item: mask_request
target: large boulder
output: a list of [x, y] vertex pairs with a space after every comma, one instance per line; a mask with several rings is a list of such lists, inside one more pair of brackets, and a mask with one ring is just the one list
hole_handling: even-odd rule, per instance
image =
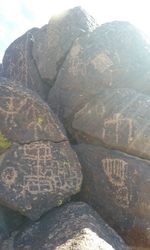
[[42, 100], [39, 96], [34, 94], [33, 92], [19, 86], [19, 85], [12, 82], [7, 79], [0, 78], [0, 128], [1, 134], [3, 134], [10, 140], [14, 142], [21, 143], [21, 144], [26, 143], [43, 140], [49, 140], [54, 142], [58, 142], [68, 140], [62, 131], [62, 126], [57, 119], [46, 103], [42, 101]]
[[109, 149], [104, 148], [100, 146], [96, 146], [88, 144], [80, 144], [73, 147], [77, 153], [81, 163], [84, 177], [81, 191], [78, 198], [92, 205], [107, 222], [121, 234], [123, 238], [127, 241], [129, 245], [141, 247], [150, 247], [150, 233], [149, 229], [150, 223], [150, 198], [149, 194], [150, 190], [150, 162], [139, 158], [133, 157], [123, 153]]
[[81, 106], [94, 95], [100, 92], [102, 88], [129, 87], [143, 92], [150, 93], [150, 45], [143, 37], [139, 31], [130, 24], [126, 22], [115, 21], [115, 22], [103, 24], [92, 32], [77, 39], [71, 49], [58, 75], [54, 86], [50, 91], [48, 101], [50, 105], [53, 109], [61, 118], [65, 118], [81, 108]]
[[43, 98], [45, 98], [47, 94], [47, 87], [42, 81], [38, 70], [36, 64], [34, 60], [32, 51], [34, 42], [34, 35], [38, 32], [38, 28], [33, 28], [17, 39], [8, 47], [5, 53], [3, 60], [3, 64], [2, 76], [8, 78], [13, 81], [17, 81], [23, 86], [30, 89], [35, 91]]
[[106, 89], [92, 98], [75, 114], [71, 122], [72, 130], [72, 134], [76, 136], [77, 140], [81, 141], [85, 140], [91, 143], [97, 143], [104, 144], [109, 147], [123, 151], [133, 155], [144, 157], [150, 160], [150, 123], [149, 119], [150, 101], [150, 97], [148, 96], [129, 89], [125, 89], [115, 89], [114, 90]]
[[19, 211], [32, 219], [37, 219], [45, 212], [52, 208], [61, 204], [72, 195], [79, 192], [82, 179], [80, 165], [76, 155], [71, 148], [68, 141], [61, 128], [62, 127], [50, 109], [39, 97], [34, 95], [34, 93], [26, 89], [21, 88], [14, 84], [2, 83], [0, 86], [0, 168], [0, 203], [6, 205], [12, 209]]
[[33, 55], [35, 60], [42, 79], [51, 85], [55, 80], [59, 70], [63, 63], [72, 45], [76, 38], [89, 31], [93, 31], [96, 27], [96, 23], [94, 19], [82, 9], [80, 7], [76, 7], [50, 19], [50, 22], [38, 31], [35, 35], [35, 42], [33, 46]]
[[50, 249], [51, 250], [89, 250], [93, 249], [94, 250], [127, 250], [128, 248], [120, 237], [116, 234], [114, 230], [109, 227], [98, 215], [95, 211], [86, 204], [81, 202], [77, 203], [71, 203], [55, 210], [49, 213], [39, 221], [34, 223], [30, 223], [25, 227], [15, 236], [13, 246], [15, 250], [23, 250], [27, 249], [46, 250]]

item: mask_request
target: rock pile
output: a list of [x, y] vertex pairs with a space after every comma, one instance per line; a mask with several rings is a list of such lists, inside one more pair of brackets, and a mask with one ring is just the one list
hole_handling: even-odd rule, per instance
[[[49, 23], [40, 29], [34, 28], [28, 31], [9, 46], [5, 53], [0, 71], [0, 204], [4, 207], [0, 208], [0, 250], [20, 250], [24, 249], [41, 250], [91, 250], [106, 249], [123, 250], [128, 249], [127, 244], [132, 248], [150, 249], [150, 243], [150, 147], [150, 123], [149, 119], [150, 101], [150, 45], [139, 31], [129, 23], [116, 21], [98, 26], [95, 20], [78, 6], [59, 16], [52, 17]], [[11, 222], [7, 220], [7, 214], [9, 215]], [[126, 243], [121, 239], [120, 234]]]

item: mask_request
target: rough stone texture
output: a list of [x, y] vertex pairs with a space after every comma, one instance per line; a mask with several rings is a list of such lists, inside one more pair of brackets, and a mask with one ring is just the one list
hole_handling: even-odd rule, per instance
[[5, 80], [0, 86], [0, 156], [0, 203], [5, 205], [26, 215], [32, 219], [38, 219], [43, 213], [56, 206], [58, 206], [72, 195], [79, 192], [82, 179], [81, 169], [76, 155], [71, 148], [61, 128], [61, 124], [57, 120], [52, 112], [49, 108], [39, 97], [34, 95], [34, 93], [15, 84], [4, 84]]
[[28, 144], [20, 145], [13, 145], [2, 157], [0, 164], [0, 202], [5, 204], [11, 208], [19, 211], [34, 220], [39, 218], [43, 213], [52, 208], [60, 205], [68, 198], [75, 193], [79, 192], [82, 178], [81, 177], [80, 165], [76, 156], [70, 147], [68, 142], [56, 143], [40, 141]]
[[17, 250], [31, 249], [42, 250], [55, 250], [92, 250], [90, 249], [97, 250], [127, 250], [128, 248], [120, 237], [116, 234], [114, 230], [109, 227], [98, 215], [94, 210], [90, 208], [87, 204], [79, 202], [80, 203], [71, 203], [67, 205], [57, 209], [48, 214], [44, 217], [38, 222], [31, 224], [31, 223], [25, 227], [15, 236], [14, 243], [14, 249]]
[[75, 39], [83, 34], [88, 31], [92, 31], [95, 29], [96, 25], [95, 21], [92, 17], [79, 7], [77, 7], [63, 13], [60, 15], [52, 17], [49, 23], [38, 31], [35, 35], [35, 42], [33, 48], [33, 54], [42, 79], [50, 84], [52, 84], [56, 77], [59, 69], [63, 62]]
[[71, 132], [74, 134], [81, 140], [81, 137], [91, 143], [100, 143], [115, 149], [118, 149], [129, 153], [135, 155], [150, 159], [150, 123], [149, 119], [150, 101], [150, 97], [139, 93], [133, 90], [127, 89], [116, 89], [114, 90], [106, 89], [99, 94], [94, 97], [81, 108], [75, 115], [72, 122], [72, 126], [75, 131]]
[[0, 78], [2, 75], [2, 70], [3, 72], [2, 64], [0, 62]]
[[48, 101], [53, 110], [62, 118], [66, 118], [77, 110], [93, 95], [101, 91], [101, 88], [128, 87], [134, 88], [146, 93], [150, 93], [150, 87], [149, 83], [150, 79], [150, 45], [143, 37], [130, 23], [116, 21], [111, 23], [107, 23], [99, 27], [91, 33], [87, 34], [76, 40], [59, 73], [54, 86], [50, 91]]
[[26, 221], [25, 217], [24, 217], [20, 214], [18, 212], [12, 211], [13, 210], [7, 208], [3, 206], [0, 206], [0, 246], [5, 239], [9, 238], [11, 232], [15, 230], [20, 226]]
[[14, 41], [8, 48], [5, 53], [3, 60], [3, 77], [9, 78], [10, 79], [14, 81], [19, 81], [20, 85], [35, 91], [43, 98], [45, 98], [46, 97], [47, 87], [42, 81], [38, 70], [34, 61], [33, 55], [32, 54], [32, 50], [34, 42], [34, 35], [38, 32], [38, 28], [33, 28], [25, 33], [25, 34]]
[[83, 169], [83, 183], [79, 199], [87, 202], [94, 207], [107, 222], [121, 234], [128, 243], [128, 244], [133, 246], [150, 247], [150, 198], [149, 194], [150, 188], [150, 162], [134, 157], [128, 155], [117, 151], [106, 149], [102, 147], [88, 144], [81, 144], [74, 146], [80, 160]]
[[12, 83], [5, 79], [2, 79], [0, 86], [0, 132], [6, 136], [9, 140], [23, 144], [24, 143], [28, 143], [33, 141], [46, 140], [50, 140], [54, 142], [59, 142], [65, 140], [67, 140], [65, 136], [62, 132], [62, 127], [46, 103], [41, 100], [38, 96], [34, 95], [34, 93], [17, 85]]

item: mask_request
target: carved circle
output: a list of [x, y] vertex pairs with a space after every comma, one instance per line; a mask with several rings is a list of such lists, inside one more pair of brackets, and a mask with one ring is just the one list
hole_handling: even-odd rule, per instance
[[14, 184], [16, 179], [18, 175], [17, 171], [12, 167], [8, 167], [2, 172], [1, 177], [1, 178], [5, 185], [9, 186], [9, 187], [13, 184]]

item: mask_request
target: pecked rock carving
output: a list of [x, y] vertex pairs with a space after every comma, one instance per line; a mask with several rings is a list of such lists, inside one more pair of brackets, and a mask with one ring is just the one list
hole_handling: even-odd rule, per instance
[[1, 138], [8, 139], [10, 141], [3, 141], [9, 145], [2, 150], [3, 155], [0, 155], [0, 203], [20, 212], [33, 220], [39, 219], [42, 214], [52, 208], [60, 205], [68, 199], [74, 194], [79, 192], [82, 180], [82, 176], [79, 162], [77, 157], [71, 148], [63, 130], [62, 126], [55, 117], [53, 113], [47, 105], [37, 96], [33, 92], [14, 84], [9, 84], [9, 80], [7, 83], [0, 83], [0, 130], [2, 135]]

